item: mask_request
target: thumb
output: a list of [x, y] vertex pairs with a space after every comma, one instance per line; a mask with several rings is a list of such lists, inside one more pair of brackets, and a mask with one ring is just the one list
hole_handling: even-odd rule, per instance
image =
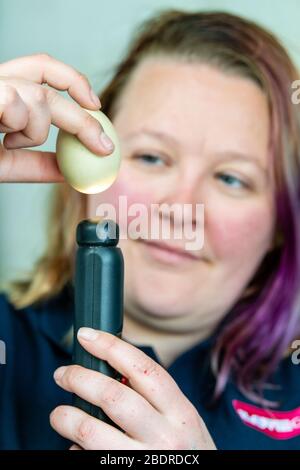
[[60, 172], [58, 166], [55, 153], [51, 152], [36, 151], [32, 150], [16, 149], [9, 150], [0, 145], [0, 182], [64, 182], [64, 177]]

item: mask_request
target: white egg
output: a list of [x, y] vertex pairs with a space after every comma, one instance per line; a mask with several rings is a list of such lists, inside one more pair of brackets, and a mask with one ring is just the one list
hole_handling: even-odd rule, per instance
[[65, 179], [73, 188], [82, 193], [92, 194], [104, 191], [112, 185], [117, 176], [121, 161], [120, 147], [117, 135], [111, 122], [103, 112], [99, 111], [93, 111], [85, 109], [86, 111], [99, 121], [103, 128], [106, 134], [110, 137], [114, 144], [114, 151], [110, 154], [106, 156], [95, 155], [81, 143], [77, 137], [62, 130], [59, 131], [56, 144], [56, 156], [59, 168]]

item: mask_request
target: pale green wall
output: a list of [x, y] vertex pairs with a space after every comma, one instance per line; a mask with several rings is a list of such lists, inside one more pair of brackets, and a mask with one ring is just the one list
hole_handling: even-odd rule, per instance
[[[296, 61], [300, 66], [300, 0], [176, 0], [48, 0], [0, 0], [0, 62], [24, 55], [40, 52], [46, 52], [72, 65], [87, 75], [98, 92], [110, 75], [112, 68], [122, 53], [134, 26], [157, 10], [169, 7], [191, 10], [198, 9], [219, 9], [231, 11], [258, 21], [273, 30], [285, 44]], [[0, 189], [0, 215], [1, 219], [0, 238], [0, 279], [12, 278], [18, 273], [30, 268], [34, 260], [42, 252], [45, 239], [45, 222], [47, 218], [47, 202], [52, 185], [28, 184], [1, 184]], [[48, 141], [42, 148], [53, 150], [56, 132], [52, 129]]]

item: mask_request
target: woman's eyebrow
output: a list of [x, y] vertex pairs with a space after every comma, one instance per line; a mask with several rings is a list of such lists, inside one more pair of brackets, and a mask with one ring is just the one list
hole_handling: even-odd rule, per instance
[[[226, 151], [216, 152], [216, 157], [221, 159], [225, 161], [238, 160], [242, 161], [249, 162], [259, 167], [260, 170], [267, 176], [268, 173], [266, 168], [262, 164], [259, 158], [256, 156], [234, 150], [230, 150]], [[130, 140], [137, 137], [141, 135], [145, 135], [169, 142], [174, 145], [178, 145], [178, 140], [172, 134], [162, 131], [151, 129], [145, 128], [141, 128], [140, 130], [132, 132], [128, 134], [123, 138], [126, 140]]]
[[177, 139], [171, 134], [164, 131], [155, 130], [145, 128], [141, 128], [140, 130], [132, 132], [124, 136], [125, 141], [126, 140], [130, 140], [133, 138], [138, 137], [141, 135], [148, 135], [146, 136], [154, 137], [158, 139], [168, 141], [173, 144], [178, 144], [179, 143]]
[[257, 166], [266, 174], [267, 174], [267, 170], [262, 164], [260, 160], [257, 156], [248, 154], [234, 150], [231, 151], [219, 152], [216, 155], [221, 158], [220, 159], [228, 161], [237, 160], [243, 161], [249, 163], [251, 163]]

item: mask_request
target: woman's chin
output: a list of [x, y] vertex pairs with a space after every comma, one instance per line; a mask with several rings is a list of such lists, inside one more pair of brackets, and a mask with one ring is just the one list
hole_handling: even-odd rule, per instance
[[[186, 317], [190, 309], [185, 299], [177, 297], [171, 299], [160, 295], [160, 293], [151, 293], [150, 292], [148, 296], [144, 291], [142, 296], [136, 296], [135, 300], [138, 304], [140, 310], [144, 312], [144, 315], [154, 318], [173, 318]], [[188, 307], [183, 309], [183, 305], [184, 306]]]

